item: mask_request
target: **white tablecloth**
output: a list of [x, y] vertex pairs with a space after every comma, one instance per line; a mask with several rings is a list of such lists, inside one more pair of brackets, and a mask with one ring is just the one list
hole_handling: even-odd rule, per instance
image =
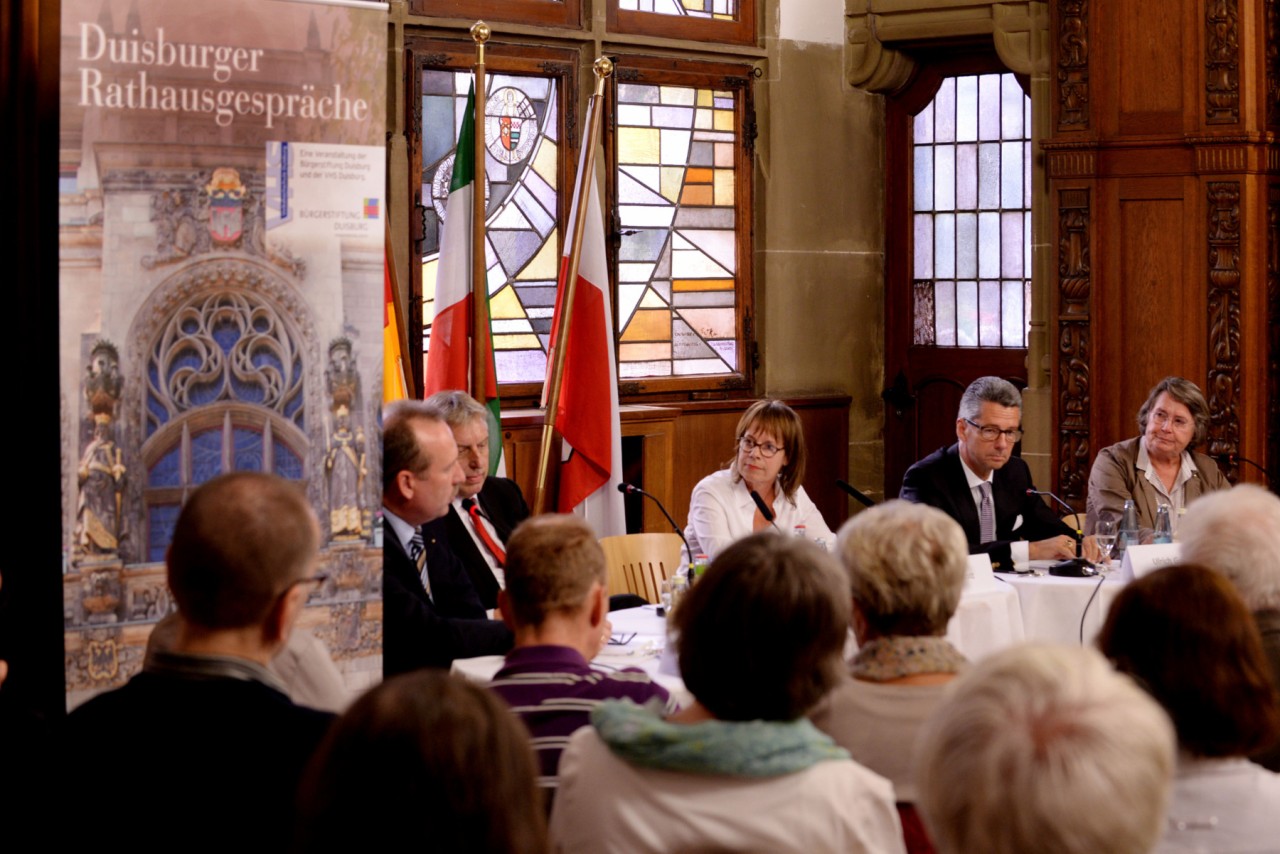
[[946, 638], [971, 661], [977, 661], [995, 652], [1021, 642], [1025, 636], [1022, 612], [1017, 591], [997, 580], [977, 587], [967, 586], [962, 595], [957, 610], [949, 624]]
[[[611, 612], [608, 617], [613, 627], [613, 637], [621, 639], [635, 634], [626, 645], [609, 645], [591, 662], [593, 667], [603, 670], [634, 668], [642, 670], [671, 693], [682, 706], [687, 706], [692, 698], [686, 690], [674, 658], [674, 647], [668, 647], [665, 618], [657, 616], [655, 605]], [[451, 671], [479, 684], [489, 682], [501, 667], [504, 660], [504, 656], [483, 656], [472, 658], [454, 660]]]
[[1118, 577], [1101, 580], [1097, 578], [1075, 578], [1046, 575], [1042, 576], [1004, 574], [999, 576], [1017, 591], [1026, 639], [1076, 645], [1081, 644], [1081, 620], [1084, 615], [1083, 642], [1090, 645], [1101, 629], [1108, 607], [1125, 584]]

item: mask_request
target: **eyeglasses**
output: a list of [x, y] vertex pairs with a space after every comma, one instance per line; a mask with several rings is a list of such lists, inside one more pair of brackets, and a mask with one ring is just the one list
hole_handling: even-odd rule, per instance
[[995, 442], [999, 436], [1004, 436], [1010, 443], [1015, 444], [1021, 440], [1023, 432], [1020, 428], [1016, 429], [1002, 430], [993, 425], [980, 425], [969, 419], [965, 418], [964, 421], [978, 431], [983, 441], [990, 442]]
[[1184, 430], [1192, 426], [1192, 422], [1181, 416], [1174, 416], [1162, 410], [1155, 410], [1150, 417], [1152, 422], [1159, 428], [1166, 426], [1166, 424], [1171, 424], [1174, 429]]
[[758, 449], [764, 458], [771, 458], [777, 454], [782, 448], [769, 442], [761, 443], [757, 442], [749, 436], [743, 435], [739, 440], [740, 447], [744, 452], [749, 453], [754, 450]]

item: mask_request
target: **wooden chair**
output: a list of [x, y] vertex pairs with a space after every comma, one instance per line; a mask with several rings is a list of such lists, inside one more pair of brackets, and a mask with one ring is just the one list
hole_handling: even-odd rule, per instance
[[680, 564], [682, 540], [676, 533], [643, 533], [601, 538], [599, 542], [604, 552], [608, 569], [607, 591], [609, 595], [624, 593], [635, 593], [653, 604], [660, 601], [661, 582], [674, 574]]

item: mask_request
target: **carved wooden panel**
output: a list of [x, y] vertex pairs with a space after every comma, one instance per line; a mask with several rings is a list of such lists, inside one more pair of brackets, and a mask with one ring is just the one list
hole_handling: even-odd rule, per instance
[[[1209, 182], [1207, 186], [1208, 218], [1208, 312], [1209, 372], [1206, 393], [1211, 413], [1207, 452], [1212, 456], [1238, 453], [1240, 446], [1239, 417], [1236, 410], [1240, 395], [1240, 282], [1240, 212], [1241, 186], [1239, 181]], [[1233, 462], [1224, 472], [1234, 481], [1237, 471]]]
[[1057, 48], [1057, 92], [1058, 130], [1087, 130], [1089, 126], [1088, 0], [1064, 0], [1058, 5]]
[[1205, 117], [1208, 124], [1234, 124], [1239, 122], [1239, 81], [1238, 0], [1211, 0], [1205, 6], [1205, 25], [1206, 29], [1205, 52]]
[[1273, 126], [1280, 126], [1280, 0], [1267, 0], [1264, 7], [1265, 25], [1265, 38], [1263, 47], [1265, 71], [1266, 123]]
[[1058, 393], [1058, 488], [1063, 499], [1080, 509], [1086, 496], [1088, 476], [1092, 456], [1090, 444], [1090, 296], [1091, 274], [1090, 245], [1090, 190], [1082, 188], [1061, 190], [1059, 194], [1058, 293], [1059, 314], [1058, 323], [1057, 389]]
[[1267, 382], [1268, 386], [1267, 439], [1267, 453], [1265, 464], [1269, 471], [1274, 470], [1280, 462], [1280, 180], [1269, 185], [1266, 214], [1267, 218], [1266, 261], [1266, 289], [1268, 352]]

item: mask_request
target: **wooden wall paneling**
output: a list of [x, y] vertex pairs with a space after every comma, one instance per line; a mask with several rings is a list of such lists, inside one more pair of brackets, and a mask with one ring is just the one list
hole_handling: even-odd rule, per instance
[[1266, 202], [1266, 277], [1267, 367], [1267, 385], [1268, 393], [1266, 455], [1262, 464], [1270, 473], [1280, 468], [1280, 179], [1271, 181], [1267, 187]]
[[1197, 42], [1189, 7], [1196, 4], [1142, 0], [1112, 0], [1097, 7], [1104, 39], [1113, 40], [1102, 56], [1114, 94], [1103, 93], [1106, 119], [1105, 132], [1128, 136], [1178, 133], [1184, 128], [1184, 91], [1198, 79], [1197, 64], [1187, 55]]

